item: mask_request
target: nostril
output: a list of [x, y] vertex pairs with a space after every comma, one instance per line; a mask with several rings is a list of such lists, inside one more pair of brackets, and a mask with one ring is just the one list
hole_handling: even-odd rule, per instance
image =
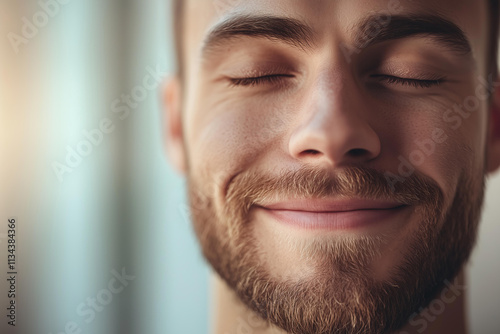
[[359, 157], [364, 155], [367, 154], [368, 151], [364, 149], [352, 149], [347, 153], [350, 155], [354, 157]]
[[318, 155], [322, 153], [320, 152], [319, 151], [310, 149], [311, 150], [306, 150], [302, 152], [302, 154], [307, 155]]

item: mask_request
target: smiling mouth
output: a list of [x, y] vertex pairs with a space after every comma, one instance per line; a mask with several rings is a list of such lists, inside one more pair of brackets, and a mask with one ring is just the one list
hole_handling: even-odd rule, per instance
[[327, 199], [305, 199], [303, 200], [292, 200], [260, 205], [259, 207], [275, 220], [286, 225], [304, 229], [347, 230], [360, 229], [366, 227], [373, 227], [385, 222], [394, 221], [397, 215], [409, 205], [391, 201], [384, 201], [360, 199], [335, 200]]

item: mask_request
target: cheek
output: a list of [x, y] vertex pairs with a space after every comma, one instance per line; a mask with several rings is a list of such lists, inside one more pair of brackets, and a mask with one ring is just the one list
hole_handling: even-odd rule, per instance
[[472, 104], [473, 97], [469, 99], [469, 95], [465, 95], [455, 101], [434, 99], [419, 103], [406, 112], [404, 118], [399, 118], [398, 132], [400, 130], [400, 138], [398, 152], [403, 152], [398, 157], [398, 166], [404, 170], [409, 165], [413, 166], [417, 171], [435, 180], [443, 191], [447, 200], [451, 201], [454, 195], [457, 184], [464, 173], [473, 173], [483, 168], [484, 160], [484, 134], [485, 128], [484, 115], [486, 108], [486, 104], [476, 98]]
[[241, 171], [250, 169], [254, 165], [258, 164], [262, 156], [271, 154], [282, 146], [284, 135], [287, 131], [289, 123], [286, 119], [283, 104], [276, 101], [229, 99], [223, 101], [219, 100], [206, 103], [206, 108], [199, 107], [192, 113], [191, 126], [187, 140], [190, 165], [197, 170], [193, 172], [203, 173], [205, 178], [209, 176], [218, 178], [223, 183]]

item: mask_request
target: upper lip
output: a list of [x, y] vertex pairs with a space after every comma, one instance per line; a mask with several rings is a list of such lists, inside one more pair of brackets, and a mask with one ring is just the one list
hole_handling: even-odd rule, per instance
[[394, 209], [403, 206], [405, 204], [388, 200], [355, 199], [293, 199], [291, 200], [287, 200], [261, 205], [264, 209], [275, 210], [297, 211], [314, 212], [340, 212], [364, 210], [373, 210]]

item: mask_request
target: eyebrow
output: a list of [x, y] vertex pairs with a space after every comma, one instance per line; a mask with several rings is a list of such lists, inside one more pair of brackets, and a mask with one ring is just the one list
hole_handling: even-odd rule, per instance
[[299, 48], [306, 49], [312, 48], [314, 41], [314, 34], [312, 28], [296, 19], [284, 17], [268, 16], [237, 15], [217, 25], [210, 31], [203, 44], [202, 53], [208, 53], [229, 40], [240, 37], [244, 37], [263, 38], [274, 41], [280, 41]]
[[471, 53], [472, 49], [470, 44], [465, 34], [459, 26], [445, 18], [438, 15], [402, 15], [392, 16], [389, 23], [383, 26], [375, 33], [370, 31], [375, 27], [380, 26], [381, 17], [378, 15], [371, 15], [366, 18], [359, 24], [352, 28], [356, 31], [356, 41], [364, 41], [363, 47], [369, 47], [369, 46], [391, 40], [402, 39], [414, 36], [421, 36], [430, 38], [434, 40], [439, 44], [457, 53], [464, 55]]
[[[365, 18], [351, 28], [357, 42], [362, 41], [362, 47], [364, 48], [387, 41], [401, 39], [416, 36], [422, 36], [430, 38], [452, 51], [465, 55], [471, 53], [472, 48], [465, 34], [458, 25], [441, 16], [432, 14], [400, 15], [392, 16], [387, 24], [381, 25], [381, 15], [374, 14]], [[305, 50], [314, 48], [316, 39], [314, 31], [311, 27], [296, 19], [284, 17], [268, 16], [237, 15], [218, 24], [210, 30], [202, 45], [202, 54], [207, 54], [229, 41], [241, 37], [263, 38], [274, 41], [280, 41]], [[376, 33], [371, 32], [374, 26], [380, 28]]]

